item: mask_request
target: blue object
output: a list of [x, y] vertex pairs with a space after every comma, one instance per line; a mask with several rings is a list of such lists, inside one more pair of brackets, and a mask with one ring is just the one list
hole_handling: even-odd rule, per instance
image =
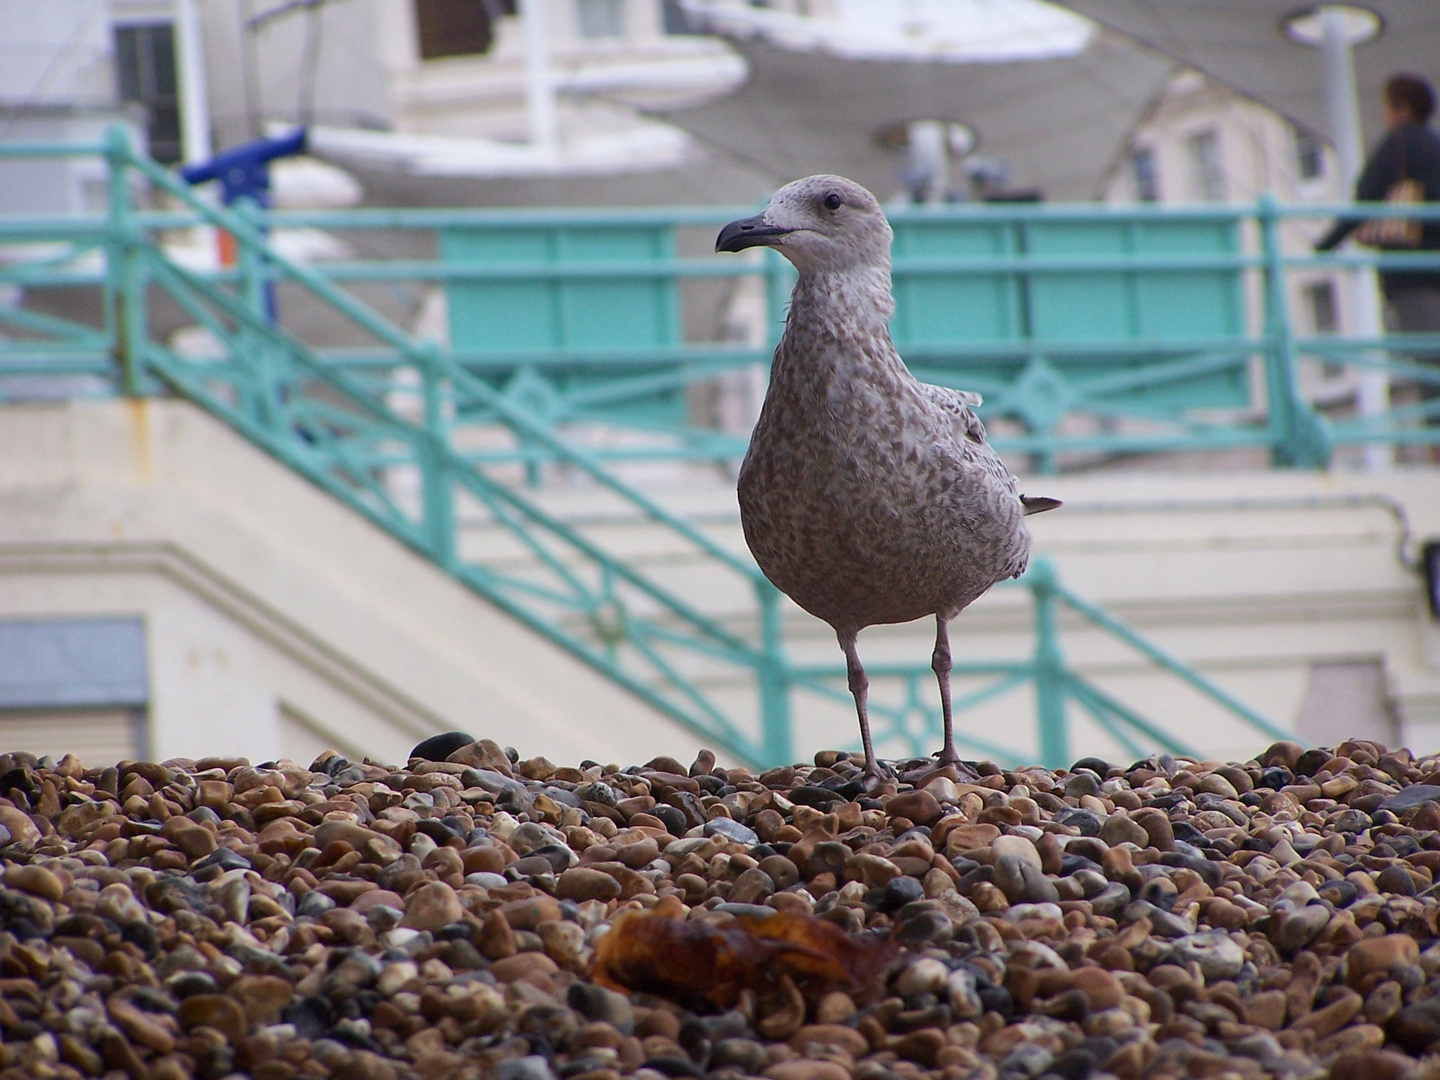
[[203, 162], [183, 167], [179, 173], [191, 185], [217, 180], [222, 186], [224, 204], [229, 206], [241, 198], [250, 198], [263, 207], [269, 207], [269, 163], [279, 158], [301, 154], [306, 150], [307, 133], [305, 128], [299, 128], [285, 136], [251, 141], [228, 149]]
[[[261, 208], [268, 209], [270, 204], [269, 162], [280, 158], [301, 154], [306, 150], [307, 132], [303, 126], [284, 136], [247, 142], [226, 150], [204, 162], [182, 167], [180, 175], [192, 185], [213, 181], [221, 183], [223, 204], [230, 207], [245, 198]], [[265, 281], [263, 293], [263, 306], [269, 321], [275, 323], [278, 318], [278, 308], [273, 281]]]

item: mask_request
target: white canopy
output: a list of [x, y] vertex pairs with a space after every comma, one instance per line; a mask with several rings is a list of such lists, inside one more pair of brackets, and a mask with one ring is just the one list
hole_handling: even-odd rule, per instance
[[[1317, 134], [1328, 137], [1320, 50], [1293, 39], [1286, 29], [1287, 21], [1307, 9], [1295, 0], [1056, 0], [1063, 5], [1187, 65], [1269, 107]], [[1395, 72], [1414, 72], [1440, 85], [1440, 3], [1435, 0], [1365, 0], [1359, 6], [1379, 17], [1378, 33], [1353, 47], [1357, 89], [1366, 141], [1374, 142], [1381, 132], [1380, 94], [1384, 81]]]
[[1038, 58], [966, 61], [907, 58], [869, 58], [828, 48], [821, 42], [782, 47], [759, 35], [731, 40], [750, 62], [751, 76], [736, 91], [704, 104], [661, 114], [700, 139], [780, 182], [816, 172], [839, 172], [871, 188], [883, 198], [898, 189], [904, 155], [883, 144], [884, 135], [914, 120], [954, 121], [976, 135], [975, 152], [1006, 163], [1009, 188], [1038, 188], [1047, 199], [1075, 200], [1097, 198], [1123, 140], [1176, 65], [1169, 58], [1102, 31], [1071, 53]]

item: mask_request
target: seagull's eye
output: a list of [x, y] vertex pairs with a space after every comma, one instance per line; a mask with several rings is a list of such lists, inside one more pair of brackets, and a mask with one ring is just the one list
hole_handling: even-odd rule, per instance
[[838, 209], [842, 203], [842, 198], [837, 192], [830, 192], [824, 197], [823, 204], [826, 209], [833, 211]]

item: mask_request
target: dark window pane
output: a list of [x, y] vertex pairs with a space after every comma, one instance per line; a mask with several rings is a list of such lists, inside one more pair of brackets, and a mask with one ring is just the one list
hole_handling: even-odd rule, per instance
[[168, 102], [158, 100], [149, 107], [148, 138], [151, 156], [158, 161], [169, 164], [179, 161], [182, 155], [179, 103], [172, 99]]
[[157, 95], [176, 95], [177, 87], [176, 62], [173, 31], [171, 25], [150, 27], [150, 40], [153, 60], [154, 88]]
[[483, 0], [414, 0], [421, 59], [432, 59], [449, 56], [483, 54], [489, 50], [493, 42], [493, 17], [514, 7], [506, 4], [488, 4]]
[[115, 47], [120, 99], [143, 105], [147, 114], [147, 137], [151, 154], [156, 160], [169, 164], [181, 158], [179, 108], [173, 30], [169, 24], [147, 24], [115, 27]]
[[143, 100], [143, 94], [141, 89], [139, 28], [131, 27], [118, 27], [116, 31], [116, 57], [119, 87], [119, 97], [124, 101], [139, 102]]

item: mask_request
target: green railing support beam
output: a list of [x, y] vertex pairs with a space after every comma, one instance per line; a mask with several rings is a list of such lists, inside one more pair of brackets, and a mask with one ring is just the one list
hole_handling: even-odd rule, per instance
[[418, 452], [424, 464], [421, 470], [424, 529], [433, 559], [444, 569], [453, 572], [457, 564], [457, 532], [455, 514], [455, 484], [447, 454], [450, 443], [446, 413], [447, 391], [446, 370], [438, 349], [427, 343], [422, 349], [418, 369], [421, 381], [423, 413], [423, 445]]
[[[798, 666], [786, 653], [787, 603], [746, 557], [619, 476], [614, 461], [736, 461], [744, 436], [697, 427], [670, 407], [706, 381], [765, 362], [780, 333], [793, 271], [772, 252], [755, 261], [682, 258], [670, 230], [720, 224], [730, 210], [370, 211], [281, 214], [211, 205], [112, 131], [103, 146], [0, 144], [0, 158], [98, 152], [109, 165], [106, 214], [78, 219], [0, 217], [0, 244], [49, 243], [37, 259], [0, 268], [0, 279], [22, 288], [100, 288], [103, 322], [97, 328], [20, 306], [1, 312], [0, 392], [10, 375], [102, 374], [116, 391], [137, 397], [171, 390], [196, 402], [511, 615], [715, 745], [757, 765], [791, 761], [801, 698], [849, 713], [843, 668]], [[1427, 383], [1440, 377], [1418, 360], [1440, 347], [1440, 335], [1388, 336], [1381, 342], [1298, 336], [1288, 313], [1285, 274], [1362, 265], [1440, 268], [1439, 255], [1286, 255], [1281, 222], [1355, 208], [1282, 207], [1269, 198], [1252, 207], [964, 207], [896, 213], [897, 342], [922, 378], [981, 389], [994, 416], [1018, 419], [1022, 432], [993, 428], [997, 446], [1063, 468], [1075, 453], [1108, 455], [1266, 448], [1279, 466], [1321, 467], [1337, 445], [1374, 441], [1440, 443], [1440, 428], [1405, 426], [1440, 411], [1440, 405], [1400, 406], [1383, 418], [1328, 419], [1302, 393], [1301, 366], [1316, 360]], [[1061, 647], [1062, 606], [1174, 676], [1257, 733], [1276, 739], [1288, 734], [1201, 673], [1062, 586], [1052, 564], [1039, 558], [1020, 585], [1033, 599], [1034, 647], [1023, 660], [956, 663], [955, 678], [977, 680], [955, 699], [958, 712], [1028, 687], [1036, 703], [1034, 750], [959, 732], [963, 746], [998, 759], [1068, 764], [1074, 720], [1085, 714], [1129, 753], [1149, 746], [1184, 753], [1185, 742], [1067, 667]], [[561, 317], [594, 311], [613, 331], [643, 307], [604, 299], [650, 295], [667, 334], [577, 337], [561, 346], [516, 338], [453, 349], [418, 341], [339, 284], [404, 281], [556, 296]], [[613, 555], [589, 524], [570, 520], [517, 476], [548, 477], [557, 464], [749, 589], [744, 613], [715, 618], [660, 575]], [[299, 265], [268, 244], [266, 230], [286, 225], [336, 229], [492, 230], [521, 245], [492, 258]], [[761, 347], [682, 339], [678, 284], [754, 279], [767, 306]], [[900, 680], [902, 704], [871, 696], [876, 731], [919, 754], [940, 728], [928, 666], [872, 665], [874, 681]], [[324, 350], [301, 340], [268, 302], [276, 284], [348, 322], [374, 343]], [[237, 265], [196, 272], [169, 257], [160, 232], [199, 225], [231, 232], [239, 249]], [[157, 340], [146, 309], [162, 293], [218, 340], [221, 356], [185, 358]], [[569, 425], [606, 424], [641, 436], [630, 445], [597, 450], [566, 438]], [[461, 528], [483, 528], [511, 549], [493, 562], [469, 560], [457, 542]], [[656, 241], [646, 257], [599, 243], [639, 223]], [[136, 180], [168, 193], [183, 209], [154, 212], [135, 208]], [[1092, 228], [1124, 243], [1110, 251], [1074, 246]], [[754, 707], [732, 716], [737, 679], [755, 688]], [[565, 241], [547, 255], [523, 246], [539, 232]], [[962, 325], [964, 319], [1001, 311], [1015, 326]], [[1250, 400], [1251, 365], [1264, 372], [1265, 401]], [[1259, 249], [1245, 250], [1237, 239], [1254, 222]], [[1144, 322], [1168, 311], [1177, 317], [1146, 335]], [[1163, 247], [1174, 226], [1191, 239], [1173, 250]], [[1215, 318], [1186, 321], [1203, 303], [1215, 304]], [[1434, 206], [1395, 212], [1440, 219]], [[1075, 430], [1074, 415], [1097, 421], [1094, 431]], [[1063, 293], [1076, 280], [1101, 292]], [[1125, 321], [1123, 334], [1094, 336]]]
[[1067, 674], [1061, 654], [1056, 616], [1057, 578], [1052, 564], [1047, 559], [1035, 559], [1022, 580], [1031, 591], [1034, 607], [1035, 637], [1034, 676], [1040, 758], [1041, 763], [1051, 769], [1064, 768], [1071, 762], [1066, 719]]
[[1329, 464], [1332, 449], [1323, 422], [1304, 399], [1299, 387], [1296, 340], [1290, 315], [1280, 231], [1281, 218], [1277, 200], [1268, 192], [1261, 196], [1257, 210], [1263, 251], [1267, 349], [1265, 353], [1266, 383], [1272, 435], [1272, 457], [1275, 465], [1304, 468], [1323, 468]]
[[767, 763], [788, 763], [794, 760], [791, 702], [792, 680], [785, 655], [782, 623], [781, 594], [767, 579], [756, 580], [755, 587], [760, 616], [761, 653], [757, 670], [761, 731], [761, 751]]
[[148, 335], [145, 297], [147, 277], [140, 249], [140, 239], [131, 202], [128, 165], [133, 157], [125, 129], [116, 126], [109, 129], [106, 136], [107, 190], [110, 233], [105, 290], [107, 324], [121, 376], [122, 392], [133, 397], [144, 393], [143, 360]]

